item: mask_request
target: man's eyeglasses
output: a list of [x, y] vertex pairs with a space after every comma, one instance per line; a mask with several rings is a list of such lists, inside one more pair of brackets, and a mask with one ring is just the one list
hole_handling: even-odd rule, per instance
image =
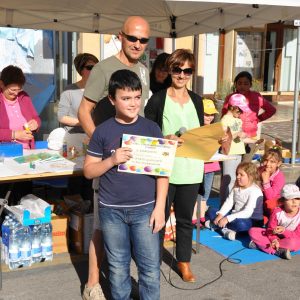
[[124, 32], [121, 32], [124, 37], [125, 35], [125, 37], [129, 42], [136, 43], [138, 41], [142, 44], [147, 44], [149, 42], [149, 38], [138, 38], [134, 36], [125, 34]]
[[87, 65], [83, 67], [85, 69], [91, 71], [93, 69], [94, 65]]
[[193, 74], [193, 70], [192, 68], [188, 68], [182, 69], [179, 67], [174, 67], [172, 70], [172, 74], [176, 75], [180, 75], [183, 72], [185, 76], [191, 76]]

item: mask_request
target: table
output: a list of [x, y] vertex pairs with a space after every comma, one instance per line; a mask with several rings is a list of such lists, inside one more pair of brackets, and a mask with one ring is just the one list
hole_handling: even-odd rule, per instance
[[[83, 164], [84, 158], [85, 157], [81, 156], [71, 160], [62, 157], [58, 160], [54, 161], [42, 162], [37, 162], [34, 169], [30, 167], [30, 163], [26, 163], [20, 164], [14, 161], [14, 158], [5, 158], [3, 164], [0, 164], [0, 183], [11, 183], [19, 181], [24, 181], [36, 179], [54, 178], [70, 176], [80, 176], [84, 173], [82, 172]], [[24, 150], [24, 156], [32, 154], [41, 153], [45, 152], [51, 154], [57, 154], [57, 151], [50, 150], [46, 149], [41, 149], [39, 150]]]

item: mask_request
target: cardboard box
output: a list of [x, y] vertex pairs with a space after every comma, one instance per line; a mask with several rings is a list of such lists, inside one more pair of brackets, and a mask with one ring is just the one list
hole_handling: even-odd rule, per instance
[[87, 254], [89, 250], [89, 245], [93, 232], [93, 213], [87, 214], [83, 214], [80, 212], [75, 211], [70, 214], [69, 233], [70, 247], [78, 254]]
[[52, 223], [52, 228], [53, 248], [53, 253], [64, 253], [68, 252], [68, 216], [60, 216], [53, 214], [52, 213], [51, 225]]

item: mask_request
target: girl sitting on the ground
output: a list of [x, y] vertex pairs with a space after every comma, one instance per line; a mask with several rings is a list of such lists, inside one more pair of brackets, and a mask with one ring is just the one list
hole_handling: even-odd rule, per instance
[[249, 248], [254, 249], [258, 248], [263, 251], [270, 254], [276, 255], [282, 258], [291, 259], [290, 251], [296, 251], [300, 250], [300, 190], [295, 184], [288, 184], [283, 187], [282, 194], [282, 198], [280, 199], [282, 206], [275, 208], [272, 213], [269, 221], [267, 229], [254, 227], [249, 230], [249, 233], [251, 240], [249, 244]]
[[206, 217], [209, 220], [205, 222], [205, 226], [213, 230], [215, 229], [219, 229], [226, 239], [235, 240], [236, 234], [238, 232], [246, 232], [253, 226], [263, 226], [263, 197], [262, 192], [259, 186], [259, 178], [256, 165], [249, 162], [239, 163], [236, 172], [236, 182], [234, 187], [219, 211], [216, 209], [210, 207], [207, 212]]
[[278, 199], [280, 199], [280, 194], [283, 187], [285, 183], [285, 179], [284, 175], [282, 171], [280, 171], [280, 167], [282, 163], [282, 157], [281, 150], [278, 146], [274, 146], [266, 151], [263, 157], [262, 161], [262, 165], [259, 169], [260, 174], [262, 183], [262, 189], [264, 197], [264, 223], [266, 224], [268, 219], [270, 216], [274, 208], [278, 206]]

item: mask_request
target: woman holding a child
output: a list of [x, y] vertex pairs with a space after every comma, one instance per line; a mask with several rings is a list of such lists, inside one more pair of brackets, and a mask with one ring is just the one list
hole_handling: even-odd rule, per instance
[[[198, 95], [187, 89], [187, 85], [195, 69], [195, 63], [193, 54], [189, 50], [183, 49], [179, 49], [171, 54], [167, 61], [167, 67], [172, 79], [172, 83], [170, 87], [154, 94], [149, 100], [145, 109], [145, 117], [155, 121], [161, 128], [165, 138], [170, 139], [177, 140], [179, 144], [184, 141], [178, 136], [185, 131], [204, 125], [204, 116], [202, 98]], [[192, 215], [200, 184], [202, 182], [204, 170], [204, 165], [203, 161], [189, 158], [177, 157], [176, 156], [172, 173], [170, 177], [170, 181], [166, 211], [166, 221], [170, 213], [170, 208], [173, 202], [176, 220], [176, 255], [178, 263], [177, 265], [183, 280], [187, 282], [196, 282], [195, 277], [191, 270], [190, 265], [192, 246]]]

